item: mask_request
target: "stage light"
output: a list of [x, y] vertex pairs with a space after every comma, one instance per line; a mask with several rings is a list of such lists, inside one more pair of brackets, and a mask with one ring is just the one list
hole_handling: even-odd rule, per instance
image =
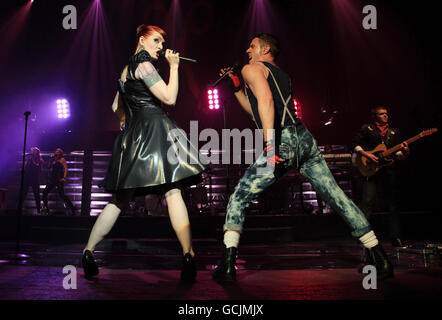
[[210, 110], [216, 109], [216, 110], [220, 108], [220, 98], [219, 93], [217, 89], [210, 89], [207, 91], [208, 97], [208, 105]]
[[295, 114], [299, 119], [302, 119], [302, 109], [301, 105], [297, 99], [293, 99], [293, 102]]
[[68, 101], [65, 99], [58, 99], [56, 100], [57, 106], [57, 111], [59, 120], [60, 119], [66, 119], [70, 117], [70, 109]]
[[220, 108], [219, 101], [219, 97], [218, 90], [216, 89], [211, 89], [207, 90], [207, 100], [210, 111], [211, 110]]

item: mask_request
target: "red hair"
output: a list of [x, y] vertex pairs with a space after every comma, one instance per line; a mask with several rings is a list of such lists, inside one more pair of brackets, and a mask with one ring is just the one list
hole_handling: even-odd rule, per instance
[[157, 26], [151, 25], [147, 25], [143, 24], [139, 26], [138, 26], [136, 31], [137, 35], [137, 44], [138, 46], [138, 42], [141, 36], [146, 37], [150, 35], [155, 32], [158, 32], [164, 38], [166, 37], [166, 33], [164, 30]]

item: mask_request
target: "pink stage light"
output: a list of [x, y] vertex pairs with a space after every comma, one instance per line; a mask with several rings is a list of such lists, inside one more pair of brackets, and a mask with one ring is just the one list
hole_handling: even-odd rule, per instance
[[302, 110], [301, 105], [297, 99], [293, 99], [294, 109], [296, 116], [300, 119], [302, 119]]
[[216, 109], [217, 111], [220, 107], [220, 98], [219, 93], [217, 89], [210, 89], [207, 91], [208, 97], [208, 105], [210, 110]]

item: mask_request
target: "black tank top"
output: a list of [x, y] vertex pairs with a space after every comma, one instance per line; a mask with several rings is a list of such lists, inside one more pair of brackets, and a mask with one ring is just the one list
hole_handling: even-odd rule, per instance
[[57, 161], [53, 164], [52, 169], [51, 180], [54, 182], [59, 182], [64, 176], [64, 168], [63, 164], [58, 161]]
[[[281, 127], [284, 109], [284, 104], [270, 72], [267, 79], [274, 100], [275, 116], [275, 120], [274, 125], [275, 129], [294, 124], [291, 118], [287, 113], [285, 116], [284, 122]], [[265, 66], [271, 70], [284, 98], [287, 99], [292, 93], [292, 88], [290, 78], [283, 70], [267, 62], [262, 62]], [[257, 100], [250, 88], [246, 87], [246, 91], [257, 126], [262, 130], [262, 123], [258, 111], [258, 105]], [[296, 118], [292, 97], [288, 103], [288, 110], [297, 123], [300, 120]]]
[[39, 178], [41, 169], [40, 162], [38, 165], [33, 162], [31, 157], [30, 157], [26, 163], [25, 170], [27, 178], [32, 181], [39, 181]]

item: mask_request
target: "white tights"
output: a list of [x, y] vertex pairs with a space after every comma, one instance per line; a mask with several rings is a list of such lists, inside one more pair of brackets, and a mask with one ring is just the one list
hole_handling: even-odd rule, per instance
[[[193, 257], [194, 253], [192, 246], [192, 238], [190, 224], [187, 209], [179, 189], [172, 189], [165, 194], [170, 220], [173, 228], [181, 245], [184, 254], [190, 252]], [[91, 232], [87, 245], [83, 251], [88, 250], [92, 252], [95, 250], [96, 244], [97, 246], [111, 230], [115, 223], [121, 211], [115, 204], [109, 203], [103, 210], [98, 217]]]

